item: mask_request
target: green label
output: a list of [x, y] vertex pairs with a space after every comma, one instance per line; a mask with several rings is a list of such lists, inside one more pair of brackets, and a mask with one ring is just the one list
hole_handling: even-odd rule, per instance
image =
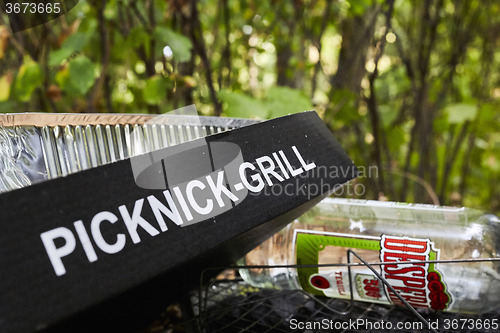
[[[350, 235], [328, 233], [328, 234], [309, 233], [306, 231], [301, 231], [297, 230], [295, 236], [296, 242], [296, 261], [298, 265], [317, 265], [319, 262], [319, 252], [325, 250], [327, 246], [332, 246], [345, 248], [344, 252], [345, 264], [346, 262], [348, 248], [357, 249], [362, 249], [380, 251], [380, 239], [350, 237]], [[298, 269], [298, 276], [299, 282], [304, 291], [317, 295], [325, 296], [324, 292], [313, 287], [310, 283], [310, 277], [319, 272], [318, 267], [304, 267]], [[334, 262], [329, 262], [333, 264]]]
[[[347, 260], [347, 249], [353, 249], [359, 255], [369, 262], [383, 262], [392, 264], [380, 265], [378, 269], [380, 273], [397, 292], [411, 305], [415, 307], [426, 307], [438, 310], [448, 309], [451, 304], [452, 298], [440, 273], [433, 263], [422, 263], [422, 261], [437, 260], [439, 256], [439, 250], [434, 248], [434, 243], [427, 239], [421, 239], [383, 235], [379, 237], [354, 235], [304, 230], [295, 230], [295, 242], [296, 264], [311, 266], [298, 268], [298, 281], [303, 290], [315, 295], [347, 298], [350, 289], [349, 284], [353, 283], [353, 292], [356, 299], [398, 304], [402, 303], [373, 273], [366, 268], [357, 267], [352, 269], [353, 281], [349, 281], [346, 264]], [[319, 267], [318, 264], [337, 264], [337, 266], [325, 266]], [[365, 271], [359, 272], [360, 268]]]

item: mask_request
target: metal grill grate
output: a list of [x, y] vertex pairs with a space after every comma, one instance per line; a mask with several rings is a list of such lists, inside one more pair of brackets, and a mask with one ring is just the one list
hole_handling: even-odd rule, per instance
[[[194, 291], [187, 295], [184, 303], [177, 303], [171, 306], [155, 324], [147, 332], [160, 332], [171, 333], [184, 332], [193, 333], [197, 332], [214, 333], [267, 333], [290, 332], [330, 332], [334, 331], [347, 333], [362, 332], [384, 332], [388, 329], [380, 329], [378, 325], [383, 322], [386, 328], [391, 324], [393, 332], [431, 332], [407, 308], [360, 302], [354, 302], [351, 310], [347, 315], [336, 313], [331, 310], [342, 311], [350, 307], [350, 301], [328, 298], [313, 298], [300, 291], [286, 291], [257, 289], [250, 286], [240, 280], [218, 280], [202, 293], [200, 298], [198, 291]], [[433, 324], [439, 319], [441, 325], [437, 332], [450, 332], [442, 327], [445, 320], [459, 322], [467, 319], [480, 320], [491, 320], [500, 317], [500, 313], [496, 312], [479, 315], [447, 313], [443, 312], [435, 313], [428, 311], [421, 314]], [[345, 323], [346, 329], [335, 330], [323, 329], [294, 329], [293, 320], [297, 322], [320, 322], [324, 320], [335, 323]], [[493, 332], [497, 330], [488, 329], [473, 329], [465, 327], [454, 331], [470, 333], [481, 332]], [[361, 321], [366, 322], [365, 329], [349, 329], [348, 324], [353, 321]], [[408, 323], [411, 327], [395, 329], [399, 323]], [[202, 303], [201, 309], [206, 309], [200, 313], [200, 299]]]
[[[383, 332], [387, 331], [404, 332], [447, 332], [451, 331], [468, 332], [498, 332], [499, 311], [479, 315], [443, 312], [436, 312], [430, 309], [420, 309], [418, 312], [405, 301], [406, 307], [361, 302], [313, 296], [301, 290], [284, 290], [260, 289], [247, 285], [237, 274], [237, 267], [230, 267], [209, 284], [204, 286], [200, 285], [200, 289], [185, 296], [183, 302], [173, 305], [169, 309], [177, 309], [175, 317], [170, 316], [172, 311], [164, 313], [163, 319], [156, 323], [155, 329], [147, 332], [181, 332], [228, 333], [239, 332], [243, 333], [308, 332]], [[349, 260], [347, 265], [350, 273], [350, 266], [361, 264], [376, 272], [375, 266], [382, 265], [386, 263], [369, 263], [352, 251], [348, 250], [348, 258], [352, 253], [361, 263], [354, 263]], [[464, 260], [443, 261], [443, 264], [461, 264]], [[474, 261], [499, 261], [496, 257], [487, 259], [475, 259]], [[377, 275], [380, 280], [389, 287], [388, 281], [384, 277]], [[274, 266], [241, 266], [239, 267], [270, 268]], [[203, 281], [204, 273], [210, 269], [202, 273], [199, 281]]]

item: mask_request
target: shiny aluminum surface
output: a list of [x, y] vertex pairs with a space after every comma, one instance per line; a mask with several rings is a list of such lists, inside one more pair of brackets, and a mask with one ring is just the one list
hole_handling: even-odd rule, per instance
[[158, 117], [141, 124], [107, 124], [87, 125], [76, 122], [76, 125], [54, 126], [0, 126], [0, 193], [20, 188], [46, 180], [64, 176], [76, 172], [121, 160], [148, 152], [204, 137], [213, 134], [252, 124], [257, 121], [244, 119], [169, 115]]

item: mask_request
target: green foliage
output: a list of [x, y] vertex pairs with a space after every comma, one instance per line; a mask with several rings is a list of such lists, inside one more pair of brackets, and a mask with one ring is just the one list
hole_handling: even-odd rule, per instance
[[242, 93], [229, 91], [225, 90], [220, 92], [218, 96], [224, 103], [224, 114], [230, 117], [253, 118], [265, 119], [279, 117], [295, 113], [312, 110], [312, 105], [309, 99], [300, 91], [286, 87], [272, 87], [261, 100], [253, 97], [248, 96]]
[[407, 137], [407, 131], [402, 127], [397, 126], [399, 127], [391, 127], [387, 129], [386, 135], [388, 143], [388, 147], [389, 151], [393, 152], [397, 152], [401, 151], [401, 146], [403, 142], [407, 142], [408, 138]]
[[[226, 1], [197, 1], [198, 17], [192, 17], [191, 1], [111, 1], [104, 3], [97, 1], [83, 1], [59, 19], [27, 31], [10, 35], [7, 25], [0, 25], [0, 113], [34, 110], [52, 112], [163, 112], [194, 102], [202, 114], [213, 115], [220, 111], [225, 116], [265, 119], [308, 110], [316, 110], [356, 162], [364, 167], [377, 165], [385, 183], [375, 178], [358, 181], [366, 182], [366, 198], [378, 198], [380, 194], [391, 200], [431, 202], [429, 194], [421, 190], [419, 182], [426, 181], [443, 204], [462, 204], [500, 210], [500, 190], [491, 184], [500, 182], [500, 141], [498, 137], [500, 118], [500, 56], [497, 24], [500, 13], [500, 1], [395, 1], [388, 30], [386, 20], [390, 3], [384, 0], [310, 1], [293, 2], [282, 0]], [[172, 57], [164, 57], [165, 46], [171, 47]], [[378, 72], [370, 82], [376, 59]], [[364, 57], [359, 63], [355, 58], [360, 54]], [[376, 112], [378, 123], [371, 120]], [[350, 46], [355, 52], [346, 54]]]
[[367, 9], [368, 9], [372, 6], [372, 1], [370, 0], [352, 0], [354, 1], [349, 1], [350, 7], [350, 13], [355, 16], [361, 16], [366, 13]]
[[136, 26], [130, 31], [127, 37], [127, 43], [128, 43], [127, 47], [132, 48], [136, 48], [142, 45], [147, 45], [150, 40], [150, 36], [142, 26]]
[[67, 38], [62, 44], [60, 49], [54, 51], [50, 53], [49, 66], [56, 66], [60, 65], [64, 61], [68, 59], [71, 55], [82, 50], [87, 42], [87, 35], [83, 33], [75, 33]]
[[478, 110], [478, 106], [471, 104], [460, 103], [448, 105], [445, 109], [448, 115], [448, 122], [451, 124], [460, 124], [468, 120], [472, 120], [476, 117]]
[[379, 105], [378, 108], [380, 115], [381, 120], [383, 127], [387, 128], [391, 126], [396, 119], [397, 117], [397, 112], [394, 112], [393, 106], [389, 105]]
[[286, 87], [276, 87], [276, 86], [269, 89], [266, 96], [266, 104], [269, 110], [270, 110], [269, 117], [273, 118], [304, 111], [311, 111], [313, 107], [311, 102], [304, 92]]
[[147, 104], [158, 104], [162, 102], [165, 98], [168, 85], [166, 80], [163, 76], [156, 75], [146, 80], [146, 85], [143, 91], [143, 97]]
[[19, 69], [13, 88], [16, 99], [22, 102], [26, 102], [30, 100], [34, 92], [42, 83], [43, 79], [41, 69], [39, 64], [33, 61], [30, 57], [26, 56], [23, 63]]
[[84, 96], [92, 86], [95, 80], [95, 71], [96, 67], [94, 63], [88, 58], [84, 56], [79, 56], [70, 61], [69, 66], [69, 73], [68, 84], [75, 88], [78, 93]]
[[255, 98], [251, 97], [239, 92], [235, 92], [224, 90], [219, 92], [218, 96], [220, 100], [224, 101], [224, 114], [230, 117], [249, 118], [255, 118], [264, 119], [268, 117], [269, 110], [262, 102]]
[[191, 60], [191, 54], [192, 44], [190, 40], [186, 37], [181, 34], [175, 32], [170, 29], [163, 27], [156, 27], [154, 35], [155, 39], [159, 42], [163, 50], [163, 46], [168, 46], [172, 49], [173, 57], [176, 60], [180, 62], [185, 62]]
[[10, 81], [8, 75], [5, 75], [0, 78], [0, 102], [4, 102], [8, 100], [10, 93], [11, 82], [8, 81]]
[[362, 117], [358, 111], [356, 106], [356, 102], [358, 98], [355, 93], [347, 89], [338, 89], [332, 93], [331, 100], [332, 107], [335, 111], [334, 114], [333, 127], [349, 125], [360, 120]]

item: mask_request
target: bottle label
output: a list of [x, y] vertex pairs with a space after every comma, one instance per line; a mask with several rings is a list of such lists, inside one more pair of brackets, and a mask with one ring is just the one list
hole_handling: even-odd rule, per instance
[[[443, 310], [451, 308], [452, 298], [443, 279], [443, 275], [438, 271], [435, 263], [422, 263], [421, 261], [439, 260], [439, 249], [434, 249], [434, 243], [429, 239], [424, 239], [392, 236], [383, 234], [379, 237], [355, 235], [305, 230], [295, 230], [294, 241], [297, 265], [312, 265], [298, 268], [298, 282], [304, 291], [317, 295], [332, 297], [349, 298], [351, 287], [355, 299], [381, 303], [402, 304], [401, 300], [368, 268], [364, 266], [355, 266], [351, 267], [352, 280], [350, 282], [347, 264], [347, 249], [352, 249], [358, 255], [369, 263], [386, 263], [382, 265], [373, 265], [379, 274], [398, 292], [401, 297], [414, 307], [427, 308], [438, 310]], [[335, 266], [320, 266], [324, 264], [334, 264], [339, 264]], [[355, 256], [350, 262], [356, 262]]]

